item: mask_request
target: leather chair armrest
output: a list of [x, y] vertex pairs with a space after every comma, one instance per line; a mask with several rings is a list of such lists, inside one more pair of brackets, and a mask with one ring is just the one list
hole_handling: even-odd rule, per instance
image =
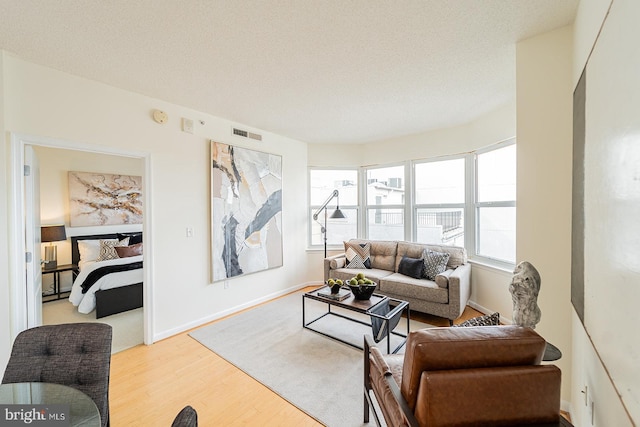
[[[397, 426], [419, 427], [418, 422], [402, 396], [400, 389], [393, 375], [392, 370], [383, 354], [376, 345], [372, 337], [365, 334], [364, 341], [364, 390], [365, 394], [364, 409], [364, 422], [369, 423], [369, 407], [373, 410], [377, 425], [380, 425], [379, 417], [371, 400], [370, 392], [373, 392], [387, 424]], [[391, 355], [391, 357], [399, 357], [396, 355]]]

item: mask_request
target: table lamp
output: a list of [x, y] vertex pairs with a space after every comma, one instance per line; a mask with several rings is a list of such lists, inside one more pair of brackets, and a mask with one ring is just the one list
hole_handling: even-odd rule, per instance
[[44, 270], [52, 270], [57, 268], [57, 247], [51, 242], [63, 241], [67, 239], [64, 225], [41, 226], [41, 243], [50, 243], [45, 249]]

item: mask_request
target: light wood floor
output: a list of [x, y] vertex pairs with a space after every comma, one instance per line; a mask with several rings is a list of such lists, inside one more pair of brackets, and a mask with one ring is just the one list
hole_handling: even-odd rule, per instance
[[[130, 426], [170, 426], [176, 414], [187, 404], [197, 409], [200, 426], [320, 426], [322, 425], [190, 337], [185, 332], [149, 346], [140, 345], [113, 355], [111, 365], [110, 392], [111, 427]], [[438, 326], [448, 326], [448, 320], [424, 314], [412, 313], [412, 318]], [[468, 307], [457, 323], [482, 314]], [[361, 403], [357, 402], [353, 409], [361, 411]]]

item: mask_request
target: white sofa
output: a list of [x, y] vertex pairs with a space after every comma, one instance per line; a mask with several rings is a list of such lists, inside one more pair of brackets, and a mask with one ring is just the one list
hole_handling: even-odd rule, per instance
[[[462, 314], [470, 297], [471, 289], [471, 267], [467, 260], [466, 250], [462, 247], [424, 244], [401, 241], [384, 241], [353, 239], [347, 243], [362, 245], [370, 243], [370, 268], [349, 268], [345, 253], [324, 258], [324, 282], [330, 278], [346, 280], [360, 272], [377, 283], [376, 293], [409, 302], [411, 310], [430, 314], [449, 319], [451, 325]], [[412, 260], [422, 258], [425, 248], [435, 252], [450, 254], [445, 270], [433, 279], [409, 277], [397, 271], [404, 256]]]

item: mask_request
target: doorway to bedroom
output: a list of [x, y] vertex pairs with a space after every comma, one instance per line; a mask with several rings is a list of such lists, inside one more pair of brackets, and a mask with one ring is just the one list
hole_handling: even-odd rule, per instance
[[[146, 156], [127, 153], [109, 152], [102, 152], [93, 148], [84, 149], [76, 144], [67, 143], [63, 141], [42, 141], [37, 138], [27, 138], [16, 149], [31, 149], [37, 157], [37, 170], [35, 176], [39, 176], [39, 197], [34, 205], [24, 204], [24, 216], [33, 216], [39, 210], [40, 225], [65, 224], [66, 240], [50, 243], [56, 246], [58, 273], [44, 270], [41, 278], [43, 300], [34, 302], [39, 307], [28, 307], [33, 304], [28, 301], [24, 310], [17, 309], [16, 318], [26, 317], [29, 312], [41, 310], [41, 324], [51, 324], [85, 322], [98, 322], [110, 324], [113, 328], [113, 353], [140, 344], [153, 342], [148, 338], [152, 336], [147, 325], [147, 319], [150, 315], [150, 307], [141, 307], [97, 319], [95, 310], [88, 313], [82, 313], [70, 302], [69, 295], [74, 281], [79, 272], [78, 267], [66, 270], [63, 266], [75, 265], [71, 255], [71, 237], [115, 233], [141, 234], [143, 230], [143, 223], [115, 225], [97, 225], [71, 226], [70, 219], [69, 172], [86, 172], [140, 177], [143, 183], [141, 189], [143, 193], [149, 188], [145, 179], [149, 160]], [[44, 248], [51, 244], [42, 244], [40, 248], [34, 248], [34, 260], [45, 259]], [[147, 216], [146, 203], [143, 203], [143, 216]], [[145, 276], [144, 269], [140, 274], [140, 278]], [[27, 280], [27, 290], [31, 287]], [[143, 197], [146, 202], [149, 197]]]

